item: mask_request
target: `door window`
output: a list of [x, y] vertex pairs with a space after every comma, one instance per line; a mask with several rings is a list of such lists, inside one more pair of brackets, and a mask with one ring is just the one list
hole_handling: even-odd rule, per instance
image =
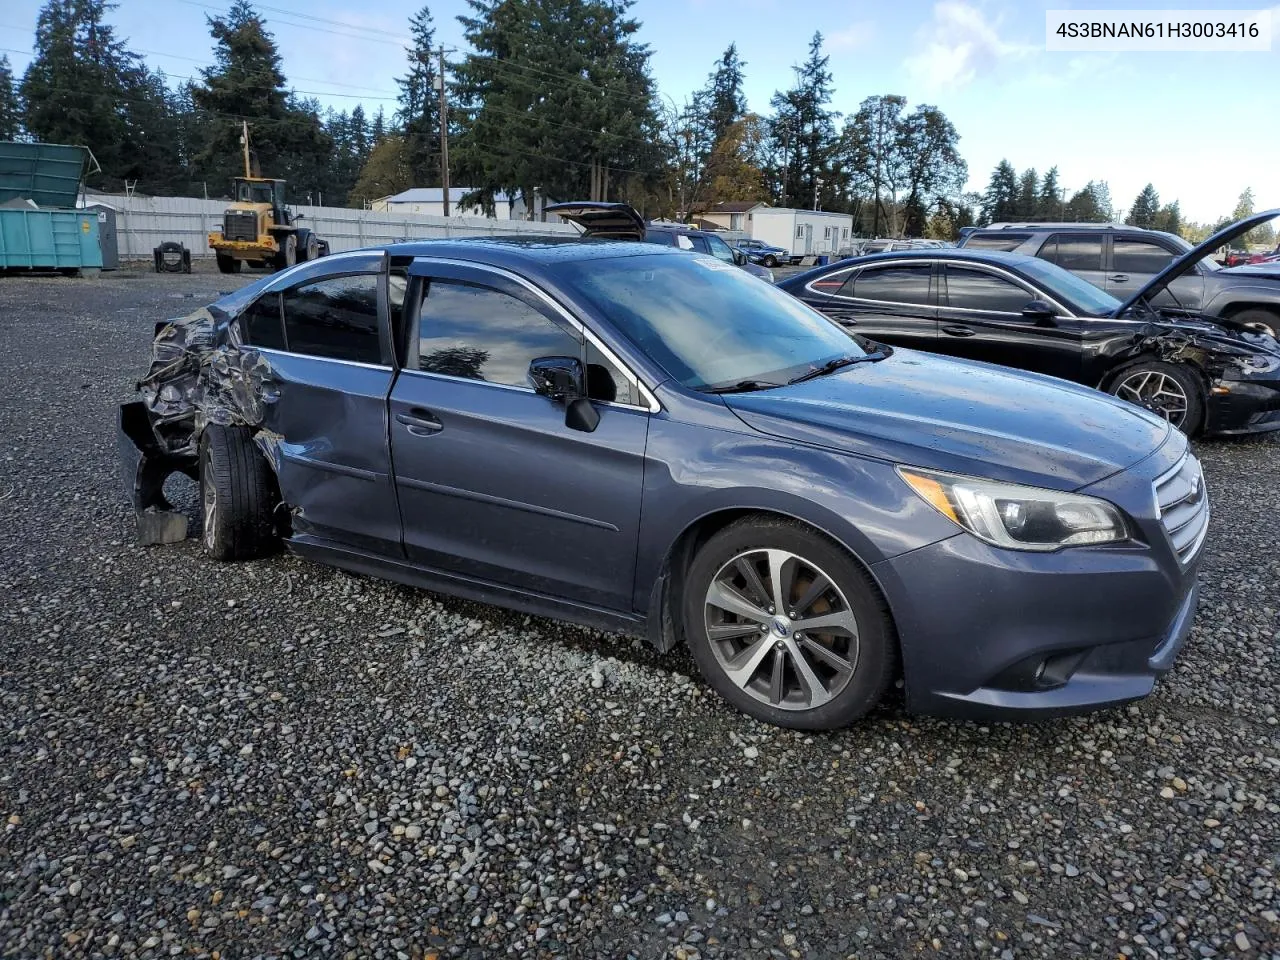
[[1040, 252], [1039, 256], [1069, 271], [1100, 271], [1102, 267], [1102, 236], [1084, 236], [1058, 235], [1045, 243]]
[[528, 388], [528, 366], [534, 358], [552, 356], [582, 356], [581, 340], [523, 300], [488, 287], [459, 282], [433, 280], [429, 285], [420, 313], [418, 368], [424, 372]]
[[1174, 254], [1155, 243], [1144, 240], [1114, 238], [1113, 243], [1113, 269], [1117, 272], [1128, 272], [1140, 274], [1154, 274], [1160, 272], [1172, 261]]
[[378, 364], [382, 362], [378, 328], [377, 291], [379, 276], [371, 274], [324, 279], [287, 290], [283, 296], [283, 309], [288, 347], [291, 352], [326, 358]]
[[246, 343], [253, 346], [275, 349], [286, 349], [281, 313], [280, 296], [277, 292], [262, 297], [240, 316], [242, 334]]
[[1013, 313], [1018, 313], [1035, 297], [1016, 284], [997, 276], [978, 270], [948, 266], [946, 273], [947, 304], [952, 308]]
[[845, 283], [840, 293], [862, 299], [909, 304], [929, 304], [929, 285], [932, 268], [929, 264], [865, 269]]
[[720, 260], [732, 263], [734, 262], [733, 254], [727, 244], [723, 242], [720, 238], [712, 236], [705, 239], [711, 254]]
[[706, 238], [700, 237], [691, 237], [690, 240], [694, 250], [701, 253], [709, 253], [711, 252]]

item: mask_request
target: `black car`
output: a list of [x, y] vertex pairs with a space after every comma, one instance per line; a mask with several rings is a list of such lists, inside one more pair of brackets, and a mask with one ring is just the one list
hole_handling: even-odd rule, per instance
[[731, 263], [751, 274], [772, 283], [774, 278], [771, 270], [751, 261], [745, 252], [733, 249], [716, 233], [696, 229], [683, 224], [647, 222], [627, 203], [587, 201], [562, 203], [546, 206], [545, 210], [583, 228], [584, 236], [598, 239], [637, 240], [710, 255], [726, 263]]
[[1280, 346], [1273, 330], [1263, 324], [1161, 311], [1154, 303], [1167, 286], [1218, 246], [1279, 214], [1274, 210], [1234, 224], [1178, 259], [1123, 302], [1054, 264], [1025, 254], [971, 248], [906, 251], [857, 258], [788, 278], [778, 285], [865, 338], [1020, 368], [1093, 386], [1162, 414], [1187, 433], [1246, 433], [1280, 429]]
[[[969, 249], [998, 250], [1027, 254], [1047, 260], [1086, 280], [1120, 300], [1128, 298], [1176, 260], [1185, 256], [1192, 248], [1186, 240], [1173, 234], [1120, 224], [1047, 224], [1007, 223], [966, 231], [959, 245]], [[1227, 317], [1243, 323], [1261, 323], [1280, 331], [1280, 263], [1271, 263], [1252, 270], [1225, 269], [1207, 253], [1190, 264], [1189, 268], [1151, 298], [1158, 309]], [[1234, 267], [1253, 263], [1247, 253], [1235, 261], [1229, 256], [1225, 266]]]

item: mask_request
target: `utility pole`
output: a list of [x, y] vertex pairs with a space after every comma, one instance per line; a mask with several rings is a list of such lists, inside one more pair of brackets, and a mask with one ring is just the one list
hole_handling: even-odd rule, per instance
[[439, 107], [441, 150], [441, 171], [443, 206], [443, 215], [447, 218], [450, 214], [450, 193], [447, 116], [447, 92], [444, 69], [445, 65], [444, 56], [445, 50], [443, 46], [437, 51], [438, 57], [438, 71], [435, 81], [439, 94]]
[[249, 134], [247, 127], [247, 121], [242, 121], [242, 131], [241, 142], [243, 146], [243, 158], [246, 179], [252, 177], [250, 162], [250, 157]]

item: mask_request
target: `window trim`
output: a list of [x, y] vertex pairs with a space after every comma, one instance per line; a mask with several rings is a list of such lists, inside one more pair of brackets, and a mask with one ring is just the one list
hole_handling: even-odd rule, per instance
[[[502, 277], [525, 289], [546, 306], [570, 327], [589, 341], [635, 386], [642, 400], [641, 404], [628, 404], [605, 401], [591, 401], [602, 405], [644, 411], [652, 415], [663, 410], [652, 389], [606, 344], [589, 328], [543, 289], [517, 273], [504, 268], [482, 263], [442, 257], [415, 257], [408, 275], [423, 277], [429, 281], [433, 277], [428, 268], [433, 264], [488, 273]], [[402, 373], [414, 373], [474, 384], [488, 385], [533, 392], [532, 388], [480, 381], [443, 374], [433, 374], [404, 367]], [[413, 305], [410, 328], [420, 334], [420, 302]], [[424, 267], [428, 270], [415, 269]]]
[[[1153, 276], [1168, 267], [1170, 263], [1182, 256], [1182, 252], [1171, 251], [1168, 246], [1153, 237], [1114, 234], [1111, 238], [1108, 253], [1108, 261], [1110, 265], [1104, 272], [1108, 274], [1124, 272]], [[1140, 271], [1130, 268], [1126, 268], [1122, 271], [1116, 264], [1116, 255], [1115, 246], [1116, 242], [1126, 242], [1146, 244], [1157, 248], [1169, 255], [1170, 260], [1157, 270], [1152, 272]]]
[[[899, 258], [860, 264], [816, 278], [808, 283], [804, 288], [816, 294], [854, 303], [880, 304], [899, 308], [918, 307], [932, 309], [938, 306], [934, 280], [935, 276], [935, 266], [940, 262], [933, 259], [903, 259]], [[888, 301], [815, 290], [812, 285], [820, 280], [825, 281], [835, 276], [885, 267], [900, 267], [902, 266], [926, 267], [930, 270], [929, 289], [930, 302], [922, 303], [914, 303], [899, 301]], [[841, 290], [847, 279], [841, 282]]]
[[[1033, 299], [1043, 300], [1054, 307], [1058, 318], [1067, 319], [1075, 319], [1075, 315], [1049, 294], [1010, 272], [990, 264], [980, 263], [962, 263], [954, 261], [939, 261], [943, 269], [940, 288], [950, 283], [947, 274], [950, 268], [967, 269], [998, 275], [1029, 293]], [[1002, 311], [944, 305], [939, 301], [938, 309], [967, 313], [979, 313], [1005, 317], [1022, 317], [1021, 312]], [[949, 286], [946, 293], [949, 299]]]
[[[279, 355], [299, 357], [320, 361], [327, 361], [377, 369], [396, 369], [394, 358], [388, 359], [388, 333], [389, 313], [387, 297], [387, 273], [384, 260], [384, 269], [376, 272], [367, 270], [343, 271], [322, 276], [311, 276], [294, 284], [266, 290], [236, 317], [238, 325], [247, 311], [265, 296], [277, 296], [279, 304], [282, 332], [285, 348], [256, 347], [251, 344], [245, 344], [250, 348], [269, 352]], [[354, 276], [374, 278], [377, 301], [377, 333], [380, 361], [376, 363], [324, 356], [298, 351], [289, 346], [288, 326], [284, 311], [284, 295], [303, 287]], [[242, 339], [246, 329], [241, 325]]]

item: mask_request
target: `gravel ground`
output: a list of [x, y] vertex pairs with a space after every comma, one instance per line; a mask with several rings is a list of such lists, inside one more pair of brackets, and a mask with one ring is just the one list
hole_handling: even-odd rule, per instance
[[[283, 556], [244, 565], [216, 565], [190, 540], [176, 547], [137, 548], [115, 466], [112, 412], [143, 368], [152, 321], [184, 312], [245, 279], [107, 274], [101, 280], [0, 279], [0, 829], [0, 957], [429, 957], [1280, 957], [1280, 728], [1277, 717], [1280, 441], [1200, 443], [1215, 504], [1200, 618], [1176, 669], [1147, 702], [1088, 718], [1026, 726], [983, 726], [911, 718], [891, 704], [854, 728], [825, 736], [773, 730], [735, 713], [703, 688], [685, 654], [661, 659], [630, 641], [353, 576]], [[174, 491], [194, 508], [191, 485]]]

